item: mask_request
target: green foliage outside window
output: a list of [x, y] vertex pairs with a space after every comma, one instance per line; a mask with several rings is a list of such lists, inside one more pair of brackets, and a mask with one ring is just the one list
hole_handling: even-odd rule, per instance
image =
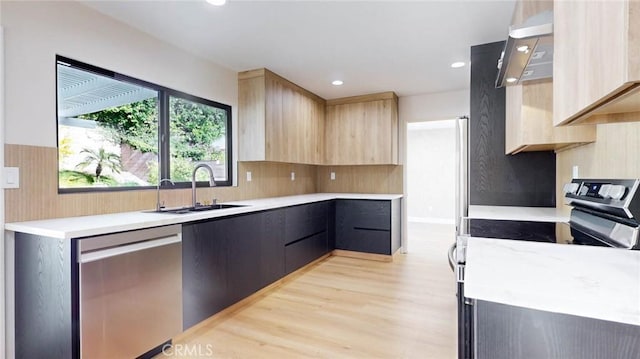
[[[209, 160], [220, 160], [224, 158], [223, 153], [215, 149], [212, 144], [221, 137], [225, 136], [226, 114], [223, 110], [174, 97], [170, 101], [170, 111], [171, 155], [176, 158], [187, 158], [194, 161]], [[157, 100], [153, 98], [96, 112], [80, 116], [84, 119], [93, 120], [112, 130], [114, 142], [128, 144], [139, 151], [157, 153]]]

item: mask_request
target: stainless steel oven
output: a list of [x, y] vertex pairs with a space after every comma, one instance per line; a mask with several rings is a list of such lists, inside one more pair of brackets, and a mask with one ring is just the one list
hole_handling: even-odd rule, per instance
[[80, 269], [80, 334], [81, 358], [135, 358], [166, 342], [182, 331], [182, 272], [181, 225], [174, 225], [80, 239], [78, 244]]

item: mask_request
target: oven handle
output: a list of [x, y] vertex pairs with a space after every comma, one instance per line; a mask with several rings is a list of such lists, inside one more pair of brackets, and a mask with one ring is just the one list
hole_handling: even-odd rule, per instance
[[455, 252], [457, 247], [457, 243], [453, 243], [449, 249], [448, 250], [448, 257], [449, 265], [452, 271], [455, 271], [455, 262], [456, 264]]
[[163, 246], [182, 242], [181, 234], [179, 233], [173, 235], [155, 239], [131, 244], [83, 253], [80, 255], [79, 262], [82, 264], [117, 256], [139, 251]]

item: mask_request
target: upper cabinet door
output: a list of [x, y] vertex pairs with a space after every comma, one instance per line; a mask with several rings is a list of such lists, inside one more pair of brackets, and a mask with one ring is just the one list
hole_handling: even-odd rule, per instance
[[551, 81], [535, 81], [519, 85], [506, 87], [506, 98], [505, 149], [507, 154], [515, 154], [521, 152], [553, 150], [557, 151], [583, 144], [594, 142], [596, 138], [596, 129], [594, 125], [554, 127], [552, 118], [553, 106], [553, 85]]
[[277, 75], [265, 69], [260, 69], [239, 73], [238, 80], [239, 107], [238, 111], [239, 139], [239, 161], [267, 161], [312, 164], [321, 164], [323, 160], [324, 114], [325, 100]]
[[345, 98], [327, 101], [325, 129], [325, 141], [326, 164], [331, 165], [359, 165], [398, 164], [398, 100], [396, 95], [392, 92]]
[[554, 24], [553, 119], [555, 125], [616, 122], [627, 121], [640, 121], [640, 92], [637, 88], [640, 84], [640, 2], [636, 0], [622, 0], [618, 1], [554, 1]]

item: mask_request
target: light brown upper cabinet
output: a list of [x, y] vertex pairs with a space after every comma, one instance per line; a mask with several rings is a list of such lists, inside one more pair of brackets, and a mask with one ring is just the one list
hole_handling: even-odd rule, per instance
[[238, 73], [238, 93], [239, 161], [267, 161], [312, 164], [322, 164], [324, 157], [323, 142], [324, 134], [325, 100], [266, 69], [260, 69]]
[[553, 83], [547, 80], [526, 83], [522, 85], [506, 86], [506, 100], [505, 149], [507, 154], [515, 154], [520, 152], [558, 150], [596, 141], [596, 130], [595, 125], [560, 127], [553, 127]]
[[326, 165], [359, 165], [398, 164], [398, 99], [394, 92], [386, 92], [384, 93], [344, 98], [326, 101], [325, 143]]
[[553, 87], [554, 104], [553, 119], [555, 125], [633, 121], [640, 121], [640, 0], [622, 0], [618, 1], [554, 1], [554, 54]]

